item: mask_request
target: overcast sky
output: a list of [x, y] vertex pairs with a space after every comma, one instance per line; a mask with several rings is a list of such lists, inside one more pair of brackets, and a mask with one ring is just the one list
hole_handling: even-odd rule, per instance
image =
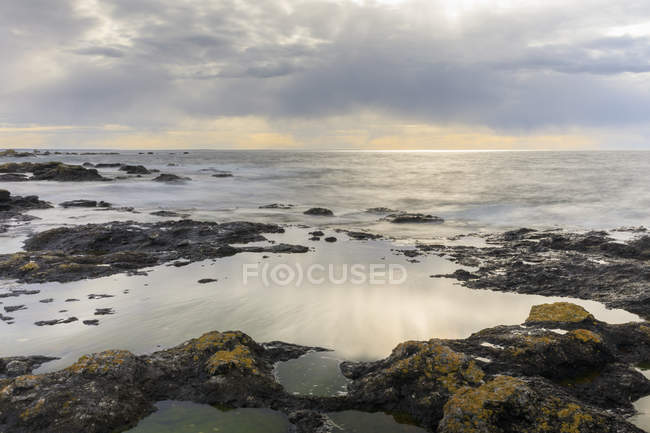
[[650, 1], [461, 0], [307, 1], [295, 0], [1, 0], [0, 9], [0, 147], [263, 148], [429, 148], [433, 149], [574, 148], [649, 149], [650, 141]]

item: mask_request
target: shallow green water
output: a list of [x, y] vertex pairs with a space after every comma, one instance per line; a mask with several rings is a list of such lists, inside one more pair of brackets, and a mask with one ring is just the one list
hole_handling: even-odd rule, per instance
[[340, 372], [339, 365], [342, 360], [336, 352], [312, 352], [300, 358], [277, 364], [275, 372], [278, 382], [282, 384], [287, 392], [296, 394], [322, 396], [331, 396], [340, 395], [346, 393], [348, 381]]
[[267, 409], [247, 409], [219, 410], [208, 405], [204, 405], [187, 402], [164, 401], [157, 404], [158, 411], [141, 421], [135, 428], [131, 429], [128, 433], [209, 433], [213, 432], [226, 433], [251, 433], [255, 432], [276, 433], [286, 433], [289, 423], [283, 414]]
[[[144, 419], [134, 428], [127, 433], [209, 433], [213, 432], [226, 433], [287, 433], [289, 425], [286, 416], [281, 413], [266, 409], [243, 409], [221, 410], [208, 405], [195, 404], [190, 402], [162, 401], [157, 404], [158, 411]], [[346, 411], [328, 414], [331, 419], [341, 432], [356, 433], [425, 433], [424, 429], [411, 425], [398, 423], [393, 416], [382, 413], [365, 413], [357, 411]]]

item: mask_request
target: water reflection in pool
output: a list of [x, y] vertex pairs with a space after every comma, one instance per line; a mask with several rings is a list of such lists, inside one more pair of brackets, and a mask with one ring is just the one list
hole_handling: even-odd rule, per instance
[[132, 433], [207, 433], [211, 432], [228, 433], [286, 433], [289, 425], [288, 421], [283, 414], [267, 409], [242, 409], [222, 410], [216, 409], [208, 405], [204, 405], [187, 402], [165, 401], [158, 403], [156, 412], [142, 420], [136, 427], [127, 432]]
[[[265, 409], [233, 409], [227, 410], [217, 409], [211, 406], [188, 402], [164, 401], [157, 404], [157, 411], [144, 419], [135, 427], [129, 430], [128, 433], [207, 433], [211, 432], [228, 433], [287, 433], [289, 426], [286, 416], [278, 412]], [[347, 433], [422, 433], [426, 431], [416, 426], [397, 422], [395, 417], [382, 413], [367, 413], [355, 411], [346, 411], [327, 414], [335, 425], [336, 431]]]

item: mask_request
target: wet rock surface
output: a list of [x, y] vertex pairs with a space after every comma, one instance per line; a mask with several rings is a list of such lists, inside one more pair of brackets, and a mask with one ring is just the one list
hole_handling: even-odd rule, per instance
[[274, 244], [267, 246], [242, 246], [234, 247], [230, 245], [265, 241], [264, 233], [281, 233], [285, 230], [278, 225], [246, 222], [215, 223], [182, 220], [143, 224], [137, 224], [133, 222], [117, 222], [56, 228], [35, 234], [25, 241], [25, 251], [12, 254], [0, 255], [0, 278], [15, 279], [23, 282], [70, 281], [104, 276], [122, 272], [133, 272], [139, 269], [181, 259], [189, 263], [210, 258], [221, 258], [242, 252], [307, 253], [308, 248], [300, 245]]
[[0, 173], [33, 173], [29, 180], [70, 181], [101, 181], [110, 180], [100, 175], [96, 169], [92, 168], [88, 168], [78, 165], [70, 165], [59, 162], [50, 162], [40, 163], [25, 162], [21, 163], [6, 163], [0, 165]]
[[461, 270], [444, 276], [457, 279], [470, 288], [553, 296], [565, 296], [599, 301], [611, 308], [621, 308], [640, 315], [646, 319], [650, 318], [650, 236], [642, 235], [626, 242], [616, 241], [606, 232], [573, 233], [558, 231], [537, 231], [526, 228], [489, 236], [487, 240], [490, 246], [482, 248], [469, 246], [417, 245], [414, 254], [442, 254], [460, 265], [477, 267], [471, 271]]
[[42, 364], [59, 359], [55, 357], [39, 356], [19, 356], [15, 357], [0, 358], [0, 380], [9, 377], [15, 377], [27, 374], [31, 374], [33, 370], [39, 368]]
[[259, 344], [239, 331], [211, 332], [173, 348], [141, 356], [124, 351], [109, 351], [84, 356], [65, 370], [39, 375], [23, 375], [9, 379], [0, 379], [0, 429], [15, 432], [112, 432], [126, 429], [154, 410], [154, 403], [161, 400], [181, 400], [232, 407], [265, 407], [287, 413], [293, 432], [332, 432], [337, 429], [325, 413], [347, 410], [382, 411], [410, 419], [431, 432], [641, 432], [622, 417], [633, 411], [630, 401], [650, 393], [650, 381], [631, 367], [650, 358], [650, 328], [646, 322], [611, 325], [599, 321], [581, 307], [571, 304], [559, 303], [534, 307], [524, 325], [491, 327], [460, 340], [407, 341], [397, 346], [388, 358], [373, 362], [346, 362], [341, 365], [342, 373], [351, 380], [348, 394], [340, 397], [321, 397], [290, 395], [273, 379], [273, 364], [325, 349], [275, 342]]

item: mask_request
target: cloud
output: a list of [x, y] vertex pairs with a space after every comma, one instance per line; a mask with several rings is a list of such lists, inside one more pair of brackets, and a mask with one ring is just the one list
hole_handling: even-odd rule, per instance
[[88, 47], [86, 48], [81, 48], [73, 50], [74, 54], [84, 55], [97, 56], [101, 56], [117, 58], [125, 56], [125, 52], [117, 48], [107, 47]]
[[218, 0], [104, 0], [33, 1], [0, 3], [0, 46], [6, 66], [0, 71], [0, 123], [14, 125], [32, 124], [92, 126], [117, 123], [151, 135], [176, 128], [180, 119], [263, 118], [280, 129], [263, 133], [287, 143], [288, 124], [373, 112], [387, 119], [404, 119], [423, 124], [486, 128], [509, 136], [523, 134], [543, 136], [552, 130], [643, 128], [650, 118], [650, 4], [636, 1], [502, 1], [406, 0], [399, 2], [336, 0]]

